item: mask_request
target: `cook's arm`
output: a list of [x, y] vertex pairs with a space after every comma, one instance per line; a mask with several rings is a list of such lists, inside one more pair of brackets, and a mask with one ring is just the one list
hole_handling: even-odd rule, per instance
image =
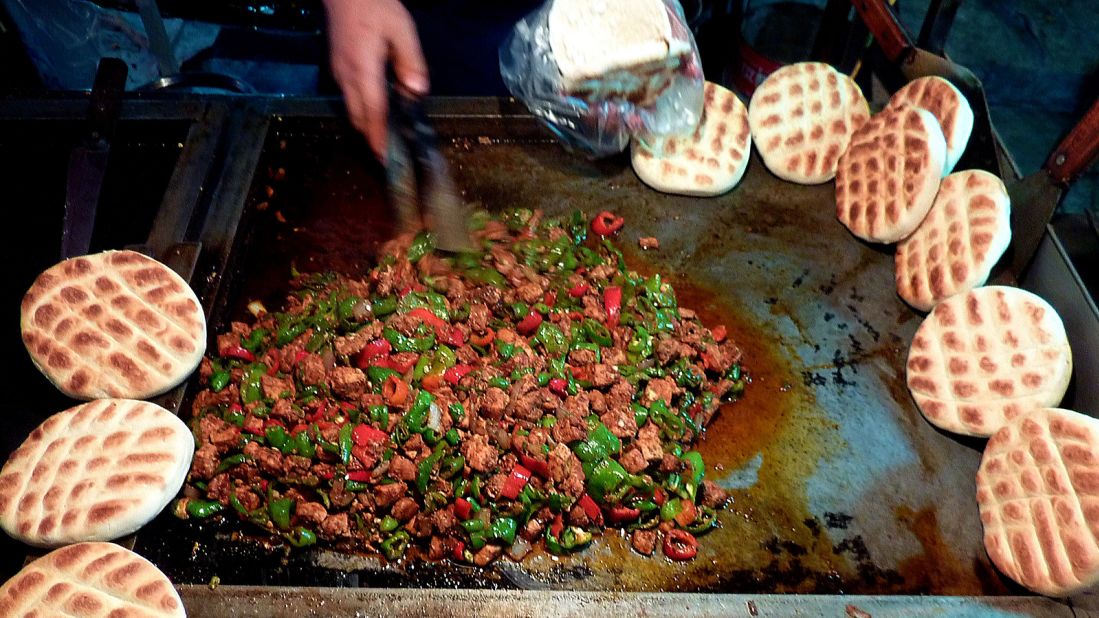
[[324, 0], [327, 16], [331, 63], [334, 77], [341, 89], [350, 118], [354, 126], [365, 135], [372, 149], [383, 161], [386, 149], [387, 114], [386, 65], [391, 62], [397, 79], [402, 86], [414, 94], [426, 94], [429, 88], [428, 73], [414, 22], [399, 0]]

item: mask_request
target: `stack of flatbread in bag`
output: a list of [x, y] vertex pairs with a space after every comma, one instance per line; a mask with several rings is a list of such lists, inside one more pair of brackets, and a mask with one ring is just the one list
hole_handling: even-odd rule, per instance
[[47, 418], [9, 458], [0, 473], [0, 525], [9, 535], [30, 545], [52, 547], [74, 542], [112, 540], [134, 532], [158, 515], [178, 492], [188, 472], [194, 452], [194, 439], [188, 427], [176, 415], [153, 403], [134, 400], [107, 399], [88, 402]]
[[88, 542], [71, 545], [53, 551], [29, 564], [0, 588], [0, 616], [53, 616], [98, 617], [138, 616], [171, 618], [186, 616], [181, 599], [169, 580], [158, 568], [140, 555], [112, 543]]
[[1061, 597], [1075, 594], [1099, 582], [1099, 420], [1068, 410], [1049, 408], [1038, 408], [1007, 423], [992, 435], [985, 448], [976, 478], [977, 500], [984, 529], [984, 543], [990, 558], [999, 570], [1027, 588], [1048, 596]]
[[749, 105], [749, 120], [753, 140], [767, 168], [778, 177], [800, 184], [818, 184], [828, 181], [836, 175], [839, 158], [846, 149], [852, 136], [870, 117], [869, 107], [860, 89], [850, 78], [824, 63], [802, 62], [782, 67], [767, 77], [754, 92]]
[[202, 307], [188, 283], [162, 263], [134, 251], [111, 251], [68, 259], [42, 272], [25, 295], [21, 307], [22, 338], [35, 366], [66, 395], [78, 399], [113, 397], [142, 399], [161, 394], [182, 382], [196, 369], [206, 348], [206, 323]]
[[1009, 246], [1011, 238], [1010, 215], [1010, 200], [1003, 182], [993, 174], [979, 170], [968, 170], [949, 175], [943, 180], [928, 214], [912, 234], [897, 244], [895, 256], [895, 280], [898, 293], [907, 303], [919, 310], [928, 311], [941, 300], [984, 284], [994, 266]]
[[663, 192], [699, 196], [719, 195], [732, 189], [743, 178], [750, 156], [751, 141], [747, 109], [734, 93], [714, 83], [706, 82], [702, 118], [694, 133], [685, 137], [668, 138], [661, 143], [662, 154], [657, 154], [635, 139], [631, 148], [632, 166], [640, 179], [652, 188]]

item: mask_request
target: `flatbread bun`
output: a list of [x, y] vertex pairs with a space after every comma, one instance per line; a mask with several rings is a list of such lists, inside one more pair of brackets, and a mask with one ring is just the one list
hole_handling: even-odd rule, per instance
[[188, 428], [177, 416], [153, 403], [133, 400], [106, 399], [85, 403], [47, 418], [9, 458], [0, 473], [0, 525], [10, 536], [32, 545], [49, 547], [82, 541], [115, 539], [134, 532], [158, 514], [178, 492], [189, 469], [194, 451], [194, 440]]
[[929, 76], [913, 80], [897, 91], [891, 98], [887, 107], [910, 105], [924, 109], [932, 113], [938, 120], [946, 142], [947, 151], [943, 174], [949, 174], [954, 168], [964, 152], [972, 131], [974, 120], [974, 114], [969, 103], [963, 94], [950, 82], [937, 76]]
[[749, 121], [753, 140], [767, 168], [778, 177], [800, 184], [819, 184], [832, 179], [836, 173], [838, 160], [847, 147], [853, 133], [870, 115], [865, 99], [853, 81], [826, 64], [815, 62], [801, 62], [782, 67], [767, 77], [754, 92], [749, 105]]
[[931, 423], [945, 430], [960, 434], [988, 437], [1013, 419], [1034, 408], [1055, 406], [1060, 403], [1071, 378], [1072, 355], [1063, 323], [1054, 308], [1041, 298], [1027, 291], [1007, 286], [986, 286], [948, 298], [936, 305], [915, 333], [907, 361], [907, 384], [919, 409]]
[[984, 543], [990, 559], [1002, 573], [1034, 592], [1055, 597], [1070, 596], [1099, 582], [1099, 420], [1065, 409], [1041, 408], [1018, 417], [993, 434], [985, 448], [976, 478], [977, 500], [984, 529]]
[[899, 241], [913, 232], [929, 211], [939, 187], [945, 152], [945, 142], [934, 116], [925, 110], [908, 105], [886, 110], [870, 118], [852, 137], [849, 146], [840, 158], [836, 178], [837, 217], [855, 236], [871, 242], [890, 243]]
[[652, 188], [663, 192], [699, 196], [719, 195], [732, 189], [743, 178], [750, 156], [751, 140], [746, 107], [733, 92], [707, 81], [704, 90], [705, 100], [701, 120], [693, 135], [680, 138], [669, 138], [662, 143], [663, 156], [657, 156], [635, 139], [632, 145], [631, 158], [633, 167], [639, 178]]
[[65, 394], [78, 400], [113, 397], [143, 399], [163, 393], [181, 383], [195, 370], [202, 358], [206, 343], [206, 320], [198, 298], [186, 282], [167, 266], [142, 254], [129, 250], [106, 252], [64, 260], [41, 273], [23, 298], [21, 309], [21, 335], [32, 360], [42, 373]]
[[634, 71], [640, 73], [659, 72], [660, 67], [677, 65], [676, 58], [690, 52], [690, 46], [684, 37], [673, 35], [673, 23], [663, 0], [601, 0], [597, 4], [586, 0], [553, 0], [548, 16], [549, 46], [560, 71], [566, 90], [581, 89], [586, 81], [596, 79], [617, 71]]
[[27, 565], [0, 588], [0, 616], [61, 616], [85, 618], [157, 617], [181, 618], [186, 615], [180, 596], [164, 573], [142, 556], [115, 544], [102, 542], [87, 542], [68, 546], [51, 552]]
[[980, 170], [968, 170], [952, 174], [943, 179], [938, 193], [929, 212], [916, 231], [897, 245], [895, 256], [895, 278], [898, 294], [909, 304], [918, 310], [927, 311], [941, 300], [984, 284], [994, 266], [1009, 246], [1011, 238], [1010, 215], [1010, 200], [1003, 182], [993, 174]]

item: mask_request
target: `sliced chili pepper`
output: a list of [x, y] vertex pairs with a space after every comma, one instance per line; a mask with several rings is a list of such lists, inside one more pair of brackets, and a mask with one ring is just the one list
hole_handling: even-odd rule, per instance
[[485, 333], [483, 335], [471, 334], [469, 340], [471, 344], [483, 347], [489, 345], [495, 338], [495, 333], [492, 328], [487, 328]]
[[366, 447], [358, 446], [352, 447], [352, 456], [361, 463], [364, 468], [369, 469], [373, 468], [377, 462], [377, 458], [373, 454], [371, 450]]
[[567, 381], [562, 378], [554, 378], [549, 380], [548, 385], [551, 391], [560, 396], [565, 397], [567, 394]]
[[211, 389], [215, 392], [219, 392], [227, 386], [231, 380], [231, 374], [227, 371], [216, 371], [211, 375], [209, 383]]
[[449, 323], [436, 315], [435, 313], [425, 307], [418, 307], [411, 310], [408, 314], [411, 317], [416, 318], [433, 327], [438, 333], [440, 329], [445, 329], [449, 327]]
[[215, 474], [219, 474], [229, 469], [250, 461], [252, 461], [252, 458], [247, 456], [242, 453], [239, 453], [228, 457], [220, 462], [215, 471]]
[[405, 352], [393, 354], [387, 358], [387, 367], [403, 375], [413, 368], [419, 357], [418, 353], [412, 352]]
[[303, 527], [297, 527], [292, 531], [283, 536], [295, 547], [300, 548], [310, 546], [317, 542], [316, 534], [312, 531]]
[[272, 522], [279, 528], [284, 530], [289, 528], [292, 515], [291, 512], [296, 502], [290, 498], [282, 498], [269, 501], [268, 506]]
[[711, 330], [714, 341], [718, 343], [722, 342], [727, 336], [727, 330], [725, 325], [717, 325]]
[[409, 396], [409, 389], [408, 384], [398, 377], [394, 375], [390, 375], [383, 384], [382, 392], [383, 400], [388, 404], [392, 406], [402, 406]]
[[583, 509], [585, 513], [592, 522], [597, 525], [602, 525], [603, 521], [603, 517], [601, 509], [595, 502], [589, 494], [585, 493], [578, 502], [579, 506]]
[[592, 231], [601, 236], [608, 236], [615, 233], [622, 228], [625, 222], [624, 218], [620, 217], [609, 211], [601, 211], [593, 220], [591, 225]]
[[368, 482], [371, 478], [371, 472], [368, 470], [354, 470], [347, 472], [347, 480], [362, 483]]
[[388, 442], [389, 436], [386, 432], [377, 429], [369, 425], [361, 424], [354, 427], [351, 434], [354, 444], [358, 446], [368, 446], [374, 444], [384, 444]]
[[390, 342], [383, 338], [377, 338], [367, 344], [359, 353], [356, 364], [360, 369], [364, 369], [373, 364], [375, 360], [388, 355], [392, 349]]
[[422, 388], [430, 392], [435, 392], [443, 385], [443, 375], [435, 373], [437, 374], [429, 374], [422, 377], [420, 384]]
[[450, 326], [445, 329], [445, 333], [439, 335], [442, 342], [455, 347], [462, 347], [465, 343], [465, 337], [461, 330], [456, 326]]
[[470, 373], [474, 368], [470, 365], [460, 364], [449, 368], [444, 373], [444, 378], [446, 382], [452, 385], [457, 385], [463, 377]]
[[558, 513], [553, 522], [549, 528], [550, 533], [555, 537], [559, 537], [564, 528], [563, 517], [561, 513]]
[[672, 529], [665, 533], [663, 548], [663, 553], [670, 559], [678, 561], [684, 561], [692, 559], [697, 555], [698, 545], [697, 539], [691, 533], [678, 529]]
[[188, 499], [186, 503], [186, 511], [189, 516], [199, 519], [207, 518], [223, 510], [223, 506], [220, 502], [214, 501], [208, 501]]
[[551, 290], [544, 293], [543, 299], [543, 303], [549, 308], [554, 307], [556, 302], [557, 296], [557, 291]]
[[666, 494], [663, 488], [656, 488], [653, 493], [653, 501], [656, 505], [661, 506], [666, 503]]
[[501, 496], [512, 500], [517, 498], [519, 494], [529, 481], [531, 475], [531, 471], [522, 465], [516, 463], [512, 469], [508, 478], [505, 482], [504, 486], [500, 493]]
[[472, 513], [472, 504], [467, 500], [463, 498], [456, 498], [455, 503], [454, 512], [457, 517], [463, 520], [468, 520]]
[[219, 355], [225, 358], [230, 358], [250, 362], [255, 362], [256, 358], [252, 352], [239, 345], [234, 346], [227, 346], [219, 351]]
[[534, 333], [539, 326], [543, 321], [542, 315], [537, 312], [532, 311], [527, 314], [525, 318], [517, 324], [516, 328], [519, 333], [528, 336]]
[[681, 527], [685, 527], [694, 522], [697, 516], [697, 509], [695, 505], [692, 501], [684, 499], [680, 500], [681, 507], [679, 512], [673, 518], [676, 523]]
[[452, 558], [456, 561], [465, 561], [466, 559], [464, 551], [465, 549], [465, 543], [462, 541], [457, 541], [454, 545], [452, 551]]
[[590, 289], [590, 285], [586, 283], [582, 283], [575, 286], [569, 289], [568, 292], [569, 295], [574, 298], [580, 298]]
[[516, 520], [510, 517], [503, 517], [493, 520], [490, 526], [488, 537], [500, 541], [509, 546], [514, 543], [518, 526]]
[[608, 514], [608, 518], [611, 523], [620, 524], [630, 523], [636, 521], [640, 516], [641, 510], [619, 505], [611, 508]]
[[546, 479], [550, 478], [550, 473], [548, 463], [545, 461], [539, 460], [525, 454], [520, 454], [520, 461], [522, 466], [541, 477]]
[[604, 306], [607, 314], [606, 327], [613, 328], [617, 326], [620, 320], [622, 299], [622, 288], [617, 286], [610, 286], [604, 289]]

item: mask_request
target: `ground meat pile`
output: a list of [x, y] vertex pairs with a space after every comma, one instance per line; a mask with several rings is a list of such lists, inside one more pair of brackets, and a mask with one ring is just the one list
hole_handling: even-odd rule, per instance
[[237, 517], [300, 547], [320, 542], [348, 551], [377, 552], [394, 561], [413, 551], [429, 559], [487, 565], [505, 552], [517, 561], [539, 543], [556, 555], [581, 550], [606, 527], [626, 528], [636, 552], [687, 561], [697, 553], [698, 536], [718, 525], [717, 512], [729, 501], [725, 490], [706, 478], [706, 464], [691, 446], [722, 403], [736, 399], [749, 381], [740, 364], [741, 352], [722, 327], [706, 328], [692, 311], [678, 306], [674, 290], [657, 275], [647, 278], [630, 271], [611, 240], [593, 235], [582, 212], [557, 221], [525, 209], [498, 216], [475, 215], [473, 232], [482, 252], [445, 257], [434, 251], [430, 234], [395, 239], [384, 248], [380, 264], [363, 276], [317, 272], [297, 277], [282, 312], [257, 311], [251, 323], [234, 322], [199, 368], [204, 389], [194, 396], [192, 426], [198, 447], [177, 515], [184, 518]]

